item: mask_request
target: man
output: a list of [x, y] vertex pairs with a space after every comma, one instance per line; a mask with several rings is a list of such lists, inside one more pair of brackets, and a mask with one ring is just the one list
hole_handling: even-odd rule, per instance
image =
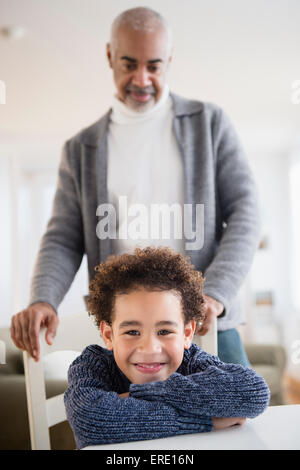
[[[130, 206], [141, 203], [145, 208], [155, 203], [186, 205], [195, 209], [196, 204], [204, 205], [203, 244], [196, 249], [186, 242], [187, 236], [169, 238], [167, 244], [190, 257], [192, 262], [205, 276], [206, 319], [202, 325], [198, 325], [198, 333], [204, 335], [208, 332], [214, 319], [218, 316], [218, 352], [221, 360], [249, 365], [236, 328], [243, 321], [237, 298], [238, 291], [248, 271], [258, 244], [258, 218], [255, 187], [251, 173], [236, 135], [226, 114], [217, 105], [185, 99], [170, 92], [165, 79], [172, 57], [172, 36], [168, 25], [159, 14], [148, 8], [135, 8], [124, 12], [112, 24], [111, 41], [107, 46], [107, 57], [113, 72], [117, 93], [113, 98], [112, 108], [98, 121], [65, 143], [59, 171], [59, 178], [52, 215], [41, 244], [32, 281], [30, 304], [26, 309], [13, 316], [11, 326], [12, 339], [19, 348], [26, 349], [37, 361], [39, 357], [38, 335], [41, 326], [46, 326], [46, 340], [51, 345], [58, 325], [57, 308], [70, 286], [85, 254], [88, 260], [89, 280], [94, 277], [94, 266], [106, 260], [109, 254], [130, 251], [138, 241], [124, 237], [116, 238], [98, 226], [98, 216], [104, 216], [105, 211], [123, 197]], [[127, 225], [126, 214], [120, 210], [116, 224], [120, 233]], [[146, 239], [144, 245], [154, 244], [153, 239]]]

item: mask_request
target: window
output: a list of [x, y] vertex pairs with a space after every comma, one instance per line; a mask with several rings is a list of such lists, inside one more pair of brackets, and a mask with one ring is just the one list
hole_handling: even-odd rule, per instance
[[289, 176], [290, 190], [291, 212], [292, 243], [291, 278], [292, 286], [292, 299], [293, 305], [298, 312], [300, 312], [300, 291], [299, 287], [300, 283], [300, 215], [300, 151], [298, 157], [293, 157], [290, 168]]

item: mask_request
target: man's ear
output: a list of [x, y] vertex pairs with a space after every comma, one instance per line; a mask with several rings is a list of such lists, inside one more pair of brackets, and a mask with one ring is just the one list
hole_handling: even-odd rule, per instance
[[173, 47], [168, 58], [167, 63], [167, 69], [169, 69], [169, 67], [173, 59], [174, 49], [174, 47]]
[[113, 346], [112, 342], [113, 334], [112, 328], [107, 322], [103, 321], [101, 321], [99, 327], [101, 335], [103, 339], [108, 350], [113, 350]]
[[106, 46], [106, 53], [110, 68], [112, 68], [112, 61], [111, 50], [110, 43], [107, 43]]
[[196, 326], [196, 322], [193, 318], [193, 320], [190, 320], [184, 327], [184, 349], [189, 349], [192, 342]]

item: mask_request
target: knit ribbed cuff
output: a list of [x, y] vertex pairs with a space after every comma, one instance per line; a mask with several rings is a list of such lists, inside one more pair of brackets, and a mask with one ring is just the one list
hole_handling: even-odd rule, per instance
[[[158, 381], [139, 384], [130, 384], [129, 391], [131, 397], [136, 398], [144, 399], [150, 401], [157, 401], [157, 398], [163, 398], [166, 394], [166, 380], [162, 381]], [[172, 375], [168, 378], [172, 377], [173, 373]]]
[[215, 289], [208, 287], [206, 287], [204, 293], [206, 295], [210, 297], [223, 304], [224, 308], [223, 312], [216, 318], [221, 318], [226, 316], [226, 314], [230, 308], [230, 304], [231, 305], [227, 298], [221, 294], [222, 293], [216, 291]]
[[177, 423], [180, 429], [189, 431], [189, 433], [212, 432], [214, 427], [212, 417], [208, 416], [202, 416], [184, 413], [180, 410], [180, 415], [177, 419]]
[[43, 299], [38, 299], [28, 304], [27, 308], [37, 303], [46, 303], [50, 305], [52, 307], [56, 314], [57, 314], [57, 309], [55, 309], [53, 305], [47, 300]]

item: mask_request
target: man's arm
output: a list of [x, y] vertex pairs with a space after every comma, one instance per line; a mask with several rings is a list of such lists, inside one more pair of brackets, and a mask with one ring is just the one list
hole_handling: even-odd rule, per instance
[[116, 392], [110, 391], [108, 385], [102, 376], [112, 371], [106, 371], [107, 367], [104, 363], [99, 364], [92, 355], [83, 354], [74, 361], [69, 370], [69, 387], [65, 393], [64, 399], [68, 420], [74, 433], [77, 447], [81, 448], [90, 445], [152, 439], [182, 434], [204, 432], [211, 431], [213, 427], [212, 418], [207, 416], [198, 416], [176, 409], [171, 405], [162, 402], [152, 403], [148, 400], [120, 397]]
[[219, 109], [218, 115], [213, 130], [213, 142], [216, 161], [216, 182], [217, 198], [220, 208], [222, 222], [226, 224], [215, 257], [204, 273], [206, 279], [204, 289], [205, 294], [222, 303], [225, 307], [223, 315], [230, 306], [244, 280], [246, 275], [250, 268], [254, 255], [259, 243], [260, 226], [257, 195], [257, 190], [252, 173], [236, 133], [227, 115], [223, 110]]
[[12, 317], [11, 324], [11, 337], [17, 347], [27, 351], [38, 361], [40, 350], [39, 339], [40, 326], [46, 326], [46, 342], [51, 345], [56, 332], [58, 321], [56, 310], [59, 304], [68, 290], [81, 263], [84, 251], [82, 217], [80, 205], [80, 192], [75, 182], [80, 179], [74, 175], [75, 169], [71, 162], [76, 150], [71, 148], [77, 144], [71, 140], [64, 145], [59, 171], [57, 188], [54, 201], [52, 214], [45, 233], [42, 239], [31, 283], [31, 292], [29, 306]]
[[236, 364], [227, 364], [222, 362], [216, 357], [208, 354], [200, 350], [193, 360], [193, 365], [188, 367], [194, 372], [185, 376], [175, 372], [167, 380], [147, 383], [130, 385], [130, 396], [153, 402], [162, 402], [184, 412], [190, 412], [198, 416], [229, 417], [246, 417], [253, 418], [262, 413], [268, 405], [270, 397], [270, 392], [265, 380], [252, 369]]
[[76, 176], [75, 169], [72, 163], [76, 150], [76, 142], [71, 140], [65, 143], [63, 150], [59, 169], [57, 186], [53, 205], [52, 214], [41, 242], [37, 258], [31, 283], [30, 304], [38, 302], [47, 302], [56, 310], [59, 304], [68, 290], [80, 266], [84, 252], [83, 231], [79, 189], [76, 185]]

